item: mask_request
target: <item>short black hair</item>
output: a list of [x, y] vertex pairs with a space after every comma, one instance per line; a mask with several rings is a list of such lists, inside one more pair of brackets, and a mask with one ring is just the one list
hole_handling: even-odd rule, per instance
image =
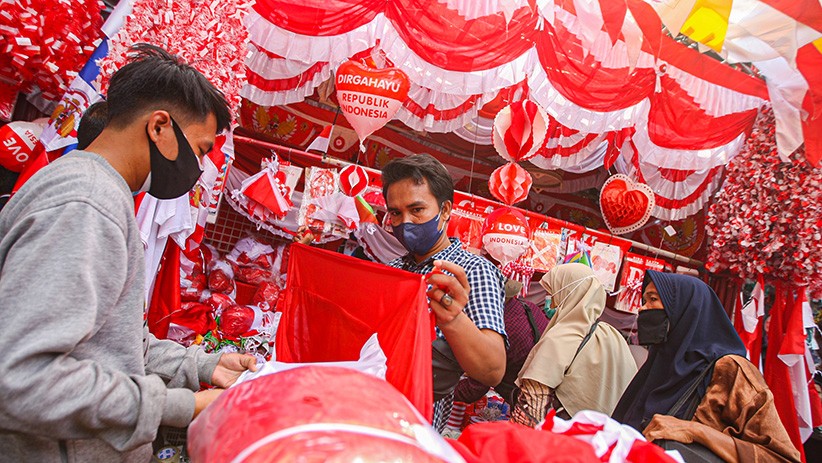
[[159, 47], [141, 42], [131, 47], [130, 61], [112, 75], [107, 93], [108, 119], [111, 125], [118, 128], [125, 126], [146, 110], [165, 109], [172, 113], [172, 117], [194, 121], [203, 121], [212, 113], [216, 118], [218, 132], [228, 128], [231, 121], [231, 114], [225, 96], [195, 68]]
[[83, 114], [77, 129], [77, 149], [83, 150], [89, 146], [99, 135], [105, 128], [108, 122], [108, 110], [106, 101], [98, 101], [90, 106]]
[[382, 170], [382, 180], [383, 196], [387, 198], [387, 192], [389, 187], [396, 182], [407, 179], [413, 179], [417, 185], [425, 182], [441, 206], [446, 200], [453, 203], [454, 195], [453, 181], [444, 165], [430, 154], [418, 154], [395, 159], [386, 164]]

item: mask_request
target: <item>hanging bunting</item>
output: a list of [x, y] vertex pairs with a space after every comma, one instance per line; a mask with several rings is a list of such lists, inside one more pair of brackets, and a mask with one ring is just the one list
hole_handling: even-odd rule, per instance
[[240, 105], [240, 90], [246, 83], [246, 69], [244, 60], [248, 54], [248, 30], [242, 22], [251, 8], [251, 1], [241, 0], [203, 2], [192, 0], [179, 0], [172, 2], [161, 0], [135, 0], [132, 13], [126, 20], [122, 28], [111, 40], [109, 55], [100, 62], [101, 72], [100, 76], [101, 88], [106, 89], [111, 75], [128, 61], [132, 44], [150, 43], [161, 47], [195, 67], [224, 94], [234, 116]]
[[[244, 180], [240, 188], [232, 192], [232, 197], [253, 217], [263, 222], [274, 219], [279, 220], [283, 219], [288, 212], [293, 206], [291, 195], [298, 179], [294, 168], [286, 164], [282, 166], [275, 160], [262, 160], [262, 171]], [[296, 173], [301, 172], [296, 168]]]

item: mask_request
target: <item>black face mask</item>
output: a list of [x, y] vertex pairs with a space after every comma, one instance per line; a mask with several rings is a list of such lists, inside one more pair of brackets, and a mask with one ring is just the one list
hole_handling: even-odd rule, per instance
[[[160, 151], [156, 144], [148, 137], [150, 155], [151, 179], [148, 193], [158, 199], [175, 199], [189, 192], [194, 186], [202, 173], [197, 157], [188, 142], [179, 125], [172, 117], [172, 124], [178, 146], [178, 155], [175, 161], [168, 160]], [[148, 136], [148, 125], [146, 129]]]
[[646, 310], [639, 312], [637, 320], [637, 327], [638, 343], [641, 345], [647, 345], [660, 344], [666, 340], [669, 327], [669, 321], [664, 309], [654, 309], [652, 310]]

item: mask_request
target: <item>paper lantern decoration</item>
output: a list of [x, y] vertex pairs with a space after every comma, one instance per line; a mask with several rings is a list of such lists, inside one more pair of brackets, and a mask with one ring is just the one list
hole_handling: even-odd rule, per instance
[[419, 414], [402, 394], [385, 380], [352, 369], [333, 366], [302, 366], [251, 380], [227, 390], [192, 422], [189, 432], [188, 448], [193, 461], [208, 462], [242, 461], [249, 463], [305, 460], [308, 454], [311, 461], [323, 461], [331, 463], [392, 461], [429, 463], [461, 460], [452, 448]]
[[637, 230], [647, 222], [655, 205], [655, 195], [648, 185], [636, 182], [626, 175], [617, 174], [610, 177], [602, 187], [600, 195], [600, 208], [605, 222], [610, 231], [615, 234], [623, 234]]
[[510, 206], [527, 198], [532, 184], [532, 178], [529, 172], [514, 162], [510, 162], [494, 170], [489, 179], [489, 189], [492, 195], [502, 202]]
[[347, 166], [340, 171], [339, 180], [340, 189], [345, 195], [353, 197], [357, 196], [363, 193], [368, 186], [368, 175], [366, 170], [361, 166], [352, 164]]
[[8, 124], [0, 128], [0, 165], [9, 170], [15, 172], [21, 172], [28, 164], [33, 159], [36, 145], [44, 127], [35, 123], [15, 121]]
[[494, 127], [492, 135], [493, 144], [498, 153], [509, 162], [519, 162], [533, 158], [541, 147], [547, 134], [548, 118], [544, 110], [531, 100], [526, 99], [509, 105], [499, 111], [494, 120]]
[[338, 67], [336, 78], [336, 88], [337, 96], [342, 112], [357, 134], [360, 141], [360, 149], [364, 151], [363, 143], [366, 138], [393, 118], [407, 97], [410, 86], [409, 80], [406, 74], [400, 70], [392, 67], [381, 69], [372, 68], [358, 62], [349, 60]]
[[484, 224], [482, 242], [486, 251], [503, 266], [510, 262], [516, 261], [528, 248], [530, 240], [530, 228], [526, 219], [523, 214], [513, 208], [499, 208], [487, 216]]

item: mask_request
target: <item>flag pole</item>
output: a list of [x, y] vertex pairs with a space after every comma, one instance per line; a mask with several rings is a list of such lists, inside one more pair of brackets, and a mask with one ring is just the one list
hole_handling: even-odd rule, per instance
[[[336, 124], [336, 121], [340, 112], [340, 107], [338, 106], [335, 113], [334, 118], [332, 122], [331, 130], [329, 134], [329, 142], [331, 139], [332, 134], [333, 136], [333, 130]], [[322, 157], [323, 161], [326, 161], [328, 148], [326, 147], [327, 148], [323, 151], [323, 155]]]

